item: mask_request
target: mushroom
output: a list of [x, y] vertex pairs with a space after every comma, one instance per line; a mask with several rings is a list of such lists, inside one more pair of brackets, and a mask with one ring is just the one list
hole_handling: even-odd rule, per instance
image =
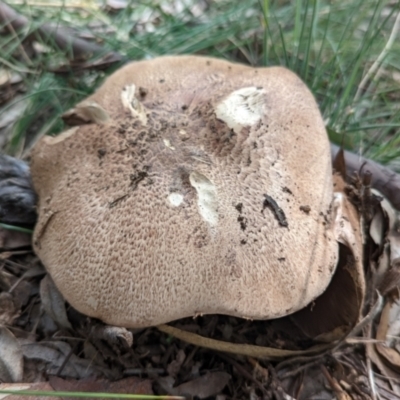
[[338, 245], [334, 235], [332, 202], [333, 198], [332, 172], [329, 142], [317, 104], [304, 83], [293, 73], [281, 67], [256, 68], [199, 56], [170, 56], [132, 63], [115, 72], [96, 92], [69, 112], [67, 117], [80, 124], [55, 137], [44, 137], [33, 149], [31, 168], [34, 186], [38, 196], [38, 221], [34, 234], [34, 248], [59, 289], [69, 303], [81, 312], [110, 324], [127, 327], [148, 327], [185, 317], [206, 314], [223, 314], [252, 319], [270, 319], [290, 314], [306, 306], [326, 289], [337, 266]]

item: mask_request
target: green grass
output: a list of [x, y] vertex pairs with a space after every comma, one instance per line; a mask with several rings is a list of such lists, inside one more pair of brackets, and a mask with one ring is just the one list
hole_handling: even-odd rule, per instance
[[[400, 31], [395, 41], [395, 32], [400, 21], [395, 21], [400, 8], [395, 2], [375, 0], [347, 0], [343, 1], [313, 0], [249, 0], [242, 2], [221, 0], [204, 2], [191, 0], [147, 0], [132, 2], [124, 9], [111, 13], [87, 1], [79, 8], [70, 8], [67, 1], [63, 7], [16, 6], [17, 10], [31, 20], [29, 29], [18, 37], [11, 35], [0, 35], [1, 57], [16, 71], [29, 69], [30, 73], [23, 74], [25, 92], [22, 97], [27, 103], [25, 113], [19, 117], [14, 125], [6, 151], [14, 155], [22, 155], [40, 135], [59, 133], [64, 127], [59, 115], [96, 88], [104, 77], [104, 73], [91, 70], [61, 74], [50, 72], [60, 65], [66, 64], [68, 55], [46, 46], [47, 52], [31, 54], [21, 52], [21, 40], [45, 21], [69, 26], [77, 32], [94, 38], [105, 47], [120, 52], [133, 61], [165, 54], [205, 54], [253, 65], [283, 65], [298, 73], [315, 94], [332, 140], [362, 154], [400, 170], [400, 110], [399, 103]], [[0, 118], [11, 109], [12, 101], [1, 105]]]
[[77, 392], [67, 391], [53, 391], [31, 390], [17, 390], [0, 390], [0, 394], [8, 394], [20, 396], [53, 397], [57, 397], [90, 398], [110, 399], [127, 400], [183, 400], [186, 398], [184, 396], [154, 395], [136, 394], [114, 393]]

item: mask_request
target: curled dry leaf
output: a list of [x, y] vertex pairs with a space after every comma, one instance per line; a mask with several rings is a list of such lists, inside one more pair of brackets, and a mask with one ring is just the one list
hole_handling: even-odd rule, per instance
[[3, 382], [20, 382], [23, 377], [23, 353], [21, 347], [19, 343], [13, 334], [6, 328], [0, 326], [0, 380]]
[[68, 329], [72, 329], [71, 325], [68, 319], [65, 306], [65, 300], [56, 287], [50, 276], [46, 275], [42, 280], [40, 284], [40, 294], [43, 308], [50, 317], [57, 323], [62, 327]]
[[392, 369], [384, 362], [384, 357], [380, 356], [377, 350], [375, 345], [372, 343], [366, 343], [367, 354], [368, 358], [374, 363], [382, 375], [389, 379], [389, 382], [392, 389], [397, 395], [400, 395], [400, 386], [397, 382], [399, 376], [397, 372]]
[[14, 297], [11, 293], [5, 292], [0, 292], [0, 324], [8, 325], [12, 325], [14, 321], [20, 314], [20, 305], [18, 301]]
[[390, 265], [393, 267], [400, 266], [400, 223], [399, 212], [396, 210], [394, 208], [387, 199], [383, 198], [381, 202], [382, 208], [388, 217], [389, 223], [387, 238], [390, 244]]
[[397, 339], [400, 335], [400, 305], [397, 298], [389, 298], [382, 312], [376, 335], [376, 339], [383, 342], [375, 345], [377, 351], [387, 365], [393, 370], [399, 373], [400, 371], [400, 354], [395, 347], [397, 343]]
[[374, 278], [379, 291], [382, 295], [387, 295], [393, 290], [397, 291], [400, 286], [400, 223], [399, 213], [386, 198], [383, 197], [378, 191], [374, 190], [374, 194], [381, 198], [380, 206], [371, 223], [370, 230], [370, 234], [375, 243], [380, 246], [381, 250], [376, 271], [374, 271]]
[[365, 291], [365, 281], [363, 267], [363, 247], [360, 217], [357, 210], [347, 197], [345, 193], [345, 182], [339, 174], [334, 174], [334, 181], [335, 192], [333, 205], [335, 215], [334, 226], [335, 237], [339, 244], [339, 261], [331, 282], [326, 291], [307, 307], [292, 315], [292, 319], [302, 330], [309, 337], [324, 341], [330, 341], [338, 339], [347, 334], [357, 323], [360, 319]]
[[[399, 230], [400, 222], [398, 213], [386, 198], [381, 196], [380, 210], [375, 216], [371, 223], [370, 234], [374, 241], [382, 246], [382, 252], [378, 261], [378, 266], [374, 277], [380, 292], [386, 296], [386, 303], [381, 314], [376, 333], [376, 339], [382, 343], [368, 344], [368, 355], [383, 375], [389, 378], [398, 379], [400, 371], [400, 354], [398, 350], [398, 338], [400, 335], [400, 307], [399, 298], [400, 276], [399, 264], [400, 256], [400, 235]], [[390, 382], [394, 392], [400, 395], [400, 386], [391, 380]], [[383, 236], [379, 242], [379, 234]]]

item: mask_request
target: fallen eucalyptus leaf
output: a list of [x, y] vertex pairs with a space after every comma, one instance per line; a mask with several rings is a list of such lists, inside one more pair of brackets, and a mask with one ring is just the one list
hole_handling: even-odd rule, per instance
[[91, 364], [91, 360], [82, 359], [73, 354], [70, 346], [68, 343], [59, 341], [45, 342], [44, 341], [39, 343], [25, 343], [21, 345], [24, 357], [28, 359], [35, 360], [39, 366], [40, 362], [42, 364], [40, 368], [44, 369], [48, 375], [58, 375], [71, 378], [82, 379], [92, 377], [99, 375], [99, 369]]
[[398, 299], [394, 299], [390, 298], [387, 302], [381, 314], [380, 321], [377, 330], [376, 339], [385, 343], [376, 343], [376, 350], [384, 359], [387, 365], [391, 367], [395, 372], [400, 372], [400, 354], [397, 350], [393, 348], [396, 343], [395, 339], [400, 336], [400, 304], [398, 303]]
[[391, 266], [399, 264], [400, 266], [400, 215], [389, 202], [387, 199], [383, 198], [381, 205], [384, 210], [387, 214], [389, 221], [389, 229], [387, 237], [390, 243], [390, 256]]
[[21, 347], [19, 343], [13, 334], [5, 327], [0, 326], [0, 380], [3, 382], [18, 382], [22, 380], [23, 376], [23, 353]]
[[11, 293], [5, 292], [0, 292], [0, 324], [8, 325], [12, 325], [14, 321], [20, 314], [20, 306]]
[[65, 301], [48, 274], [42, 280], [40, 284], [40, 294], [43, 308], [50, 317], [62, 327], [68, 329], [72, 329], [71, 325], [66, 314]]

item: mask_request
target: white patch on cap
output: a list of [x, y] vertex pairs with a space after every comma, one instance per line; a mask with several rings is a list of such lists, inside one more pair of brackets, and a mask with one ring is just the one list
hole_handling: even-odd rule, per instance
[[128, 85], [124, 87], [121, 93], [121, 100], [124, 107], [130, 110], [132, 116], [139, 119], [143, 125], [147, 125], [147, 117], [146, 110], [142, 103], [135, 97], [136, 87], [133, 83], [132, 85]]
[[171, 193], [168, 197], [170, 204], [176, 207], [180, 206], [183, 200], [183, 195], [179, 193]]
[[86, 303], [87, 301], [87, 305], [88, 305], [95, 311], [97, 310], [98, 306], [98, 302], [95, 297], [90, 296], [89, 298], [88, 296]]
[[206, 177], [202, 174], [195, 171], [189, 175], [189, 179], [191, 184], [197, 192], [198, 198], [198, 204], [199, 212], [202, 217], [208, 224], [212, 226], [216, 226], [218, 222], [218, 205], [217, 192], [215, 187], [213, 183]]
[[175, 148], [171, 143], [169, 139], [163, 139], [164, 145], [170, 149], [173, 150], [175, 150]]
[[265, 89], [254, 87], [247, 87], [234, 91], [220, 103], [217, 106], [215, 111], [217, 118], [223, 121], [232, 129], [238, 134], [245, 127], [252, 126], [259, 122], [264, 112], [265, 100]]

